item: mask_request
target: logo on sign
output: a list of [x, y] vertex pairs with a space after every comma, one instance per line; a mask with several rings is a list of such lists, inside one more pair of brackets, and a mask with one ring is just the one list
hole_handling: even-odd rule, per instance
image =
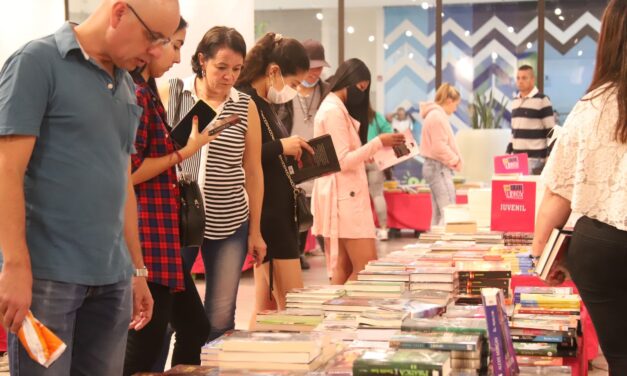
[[510, 170], [515, 169], [519, 169], [520, 167], [519, 158], [516, 156], [511, 156], [513, 157], [504, 158], [502, 161], [505, 169]]
[[523, 200], [524, 198], [524, 185], [522, 184], [506, 184], [502, 187], [504, 188], [505, 197], [508, 199], [519, 200]]

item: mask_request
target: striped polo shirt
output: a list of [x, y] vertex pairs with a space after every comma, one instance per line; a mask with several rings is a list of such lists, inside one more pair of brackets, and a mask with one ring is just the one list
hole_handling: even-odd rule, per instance
[[[212, 142], [204, 146], [193, 156], [183, 161], [182, 166], [183, 171], [197, 178], [198, 183], [203, 195], [205, 214], [205, 228], [204, 235], [206, 239], [217, 240], [228, 238], [249, 219], [249, 211], [247, 194], [245, 190], [245, 175], [243, 165], [243, 160], [248, 123], [248, 108], [251, 97], [232, 88], [229, 97], [220, 107], [214, 109], [218, 114], [216, 121], [234, 114], [238, 115], [240, 120], [237, 124], [226, 129]], [[175, 85], [176, 79], [170, 80], [170, 99], [168, 103], [168, 121], [172, 124], [176, 124], [179, 119], [174, 119], [176, 111], [176, 98], [180, 96], [180, 102], [179, 118], [181, 118], [191, 109], [198, 99], [194, 86], [195, 75], [183, 80], [182, 90]]]
[[526, 153], [529, 158], [539, 159], [543, 159], [547, 157], [549, 131], [553, 128], [555, 124], [552, 105], [548, 97], [540, 92], [535, 86], [532, 91], [524, 98], [520, 94], [512, 101], [512, 141], [510, 150], [514, 153]]

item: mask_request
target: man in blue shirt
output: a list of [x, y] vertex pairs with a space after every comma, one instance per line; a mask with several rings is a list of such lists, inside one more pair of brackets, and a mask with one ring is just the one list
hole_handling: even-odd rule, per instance
[[177, 0], [104, 0], [82, 25], [64, 24], [55, 34], [27, 43], [7, 60], [0, 74], [0, 218], [0, 243], [2, 270], [0, 274], [0, 313], [5, 327], [13, 333], [17, 333], [28, 310], [67, 344], [65, 352], [47, 369], [32, 361], [14, 334], [8, 335], [11, 375], [59, 375], [82, 374], [109, 376], [122, 374], [127, 328], [141, 329], [152, 317], [152, 300], [144, 278], [148, 272], [144, 267], [137, 228], [137, 207], [130, 176], [130, 159], [141, 109], [135, 104], [134, 85], [127, 72], [159, 56], [178, 25], [180, 16]]

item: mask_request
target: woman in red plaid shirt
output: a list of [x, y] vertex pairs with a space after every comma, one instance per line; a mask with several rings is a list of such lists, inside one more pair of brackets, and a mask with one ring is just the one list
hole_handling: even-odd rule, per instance
[[196, 119], [186, 146], [177, 151], [169, 135], [169, 127], [166, 121], [165, 110], [156, 88], [154, 79], [160, 77], [176, 63], [180, 63], [180, 50], [184, 42], [187, 24], [182, 18], [178, 29], [164, 49], [161, 57], [152, 61], [133, 75], [136, 85], [137, 103], [144, 109], [138, 129], [135, 144], [136, 153], [132, 155], [132, 178], [138, 202], [139, 227], [144, 260], [149, 273], [147, 282], [154, 301], [153, 318], [141, 331], [129, 330], [124, 370], [125, 375], [151, 370], [159, 357], [168, 324], [175, 330], [177, 338], [173, 353], [172, 364], [200, 364], [200, 351], [209, 334], [209, 324], [200, 298], [190, 275], [183, 272], [179, 235], [179, 193], [175, 166], [190, 156], [217, 136], [209, 136], [205, 133], [199, 133]]

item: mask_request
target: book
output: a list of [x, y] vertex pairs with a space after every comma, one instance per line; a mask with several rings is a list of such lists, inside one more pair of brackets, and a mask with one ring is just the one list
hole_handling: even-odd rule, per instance
[[413, 318], [409, 317], [404, 319], [401, 328], [401, 332], [447, 332], [465, 334], [474, 334], [485, 335], [487, 331], [486, 323], [485, 319], [454, 318], [438, 317], [429, 319], [423, 318]]
[[400, 329], [403, 319], [409, 314], [406, 312], [390, 311], [372, 310], [368, 310], [361, 313], [357, 318], [357, 323], [362, 327], [389, 328], [396, 329]]
[[572, 370], [570, 366], [525, 366], [520, 368], [521, 372], [519, 376], [560, 376], [558, 375], [568, 376], [572, 375]]
[[337, 155], [330, 135], [326, 134], [309, 140], [307, 143], [311, 146], [314, 151], [313, 155], [306, 151], [303, 151], [300, 161], [298, 161], [293, 158], [286, 158], [289, 171], [293, 180], [297, 184], [309, 180], [314, 179], [327, 174], [338, 172], [341, 170]]
[[428, 350], [411, 350], [399, 349], [397, 350], [389, 350], [367, 351], [355, 360], [353, 364], [353, 375], [357, 376], [362, 375], [378, 375], [382, 374], [399, 375], [424, 376], [442, 376], [449, 375], [451, 367], [450, 353]]
[[343, 288], [348, 292], [351, 291], [366, 291], [389, 292], [402, 292], [407, 290], [407, 286], [405, 282], [385, 281], [347, 281]]
[[220, 345], [221, 351], [250, 352], [312, 352], [324, 346], [329, 342], [326, 336], [316, 333], [279, 333], [257, 332], [235, 332], [224, 339]]
[[559, 357], [535, 356], [529, 356], [519, 355], [516, 357], [520, 366], [563, 366], [563, 358]]
[[428, 283], [417, 282], [410, 284], [410, 291], [427, 290], [439, 290], [443, 291], [452, 292], [457, 287], [457, 283], [442, 283], [438, 282]]
[[287, 363], [309, 363], [321, 354], [321, 347], [308, 352], [262, 352], [240, 351], [221, 351], [218, 356], [219, 362], [235, 362], [244, 360], [247, 362], [264, 362]]
[[573, 231], [561, 229], [553, 229], [551, 234], [539, 259], [534, 271], [541, 279], [546, 281], [551, 274], [563, 260], [568, 250], [569, 241]]
[[419, 147], [410, 129], [407, 129], [401, 133], [405, 136], [405, 140], [404, 144], [392, 147], [384, 147], [375, 153], [373, 157], [375, 164], [380, 171], [382, 171], [390, 167], [408, 160], [418, 155], [419, 155]]
[[514, 342], [513, 344], [517, 355], [534, 356], [564, 357], [577, 357], [577, 348], [563, 348], [554, 343], [538, 343], [518, 342]]
[[425, 274], [423, 273], [411, 273], [409, 281], [412, 282], [451, 282], [455, 281], [455, 274], [453, 273], [446, 274], [434, 273]]
[[494, 376], [514, 376], [519, 374], [519, 370], [513, 343], [510, 335], [503, 294], [502, 290], [495, 288], [484, 288], [481, 292], [485, 312], [488, 331], [488, 338], [490, 347], [491, 363]]
[[403, 293], [402, 297], [411, 300], [425, 303], [429, 303], [441, 305], [445, 306], [452, 300], [452, 296], [451, 292], [447, 291], [439, 290], [426, 289], [424, 290], [408, 291]]
[[475, 351], [480, 349], [480, 339], [479, 335], [473, 335], [450, 333], [433, 332], [413, 333], [401, 332], [390, 339], [390, 346], [395, 348], [412, 349], [427, 349], [451, 351]]
[[456, 273], [458, 273], [458, 278], [460, 281], [478, 279], [496, 279], [511, 278], [511, 270], [504, 270], [482, 271], [475, 271], [461, 270]]
[[186, 146], [188, 140], [191, 133], [193, 117], [198, 116], [198, 131], [203, 132], [208, 125], [214, 120], [217, 114], [206, 102], [199, 100], [194, 105], [179, 121], [172, 129], [170, 132], [171, 139], [181, 148]]
[[[263, 360], [261, 361], [250, 361], [240, 358], [234, 361], [220, 361], [219, 366], [220, 370], [264, 370], [281, 371], [285, 370], [296, 371], [313, 371], [321, 367], [334, 357], [337, 351], [337, 346], [328, 343], [327, 345], [323, 346], [321, 354], [308, 363], [295, 363], [275, 362]], [[277, 374], [273, 372], [272, 374]]]
[[492, 287], [508, 289], [510, 284], [510, 279], [508, 278], [499, 279], [495, 278], [489, 279], [471, 279], [461, 280], [459, 284], [467, 288], [486, 287]]
[[389, 281], [408, 282], [410, 278], [410, 272], [406, 271], [371, 271], [363, 270], [358, 273], [358, 281]]

